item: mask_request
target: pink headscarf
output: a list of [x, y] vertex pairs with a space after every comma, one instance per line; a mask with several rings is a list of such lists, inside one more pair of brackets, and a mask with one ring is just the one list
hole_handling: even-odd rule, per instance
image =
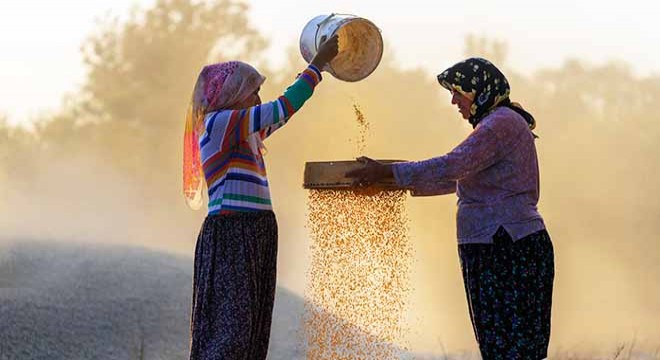
[[[204, 118], [207, 113], [230, 108], [234, 105], [245, 99], [262, 85], [265, 79], [258, 71], [248, 64], [237, 61], [231, 61], [206, 66], [202, 69], [195, 85], [191, 101], [187, 111], [184, 137], [183, 162], [183, 193], [189, 207], [196, 210], [200, 208], [202, 204], [203, 173], [201, 163], [199, 143], [199, 137], [204, 131]], [[260, 136], [256, 134], [248, 139], [251, 149], [256, 153], [262, 145]]]

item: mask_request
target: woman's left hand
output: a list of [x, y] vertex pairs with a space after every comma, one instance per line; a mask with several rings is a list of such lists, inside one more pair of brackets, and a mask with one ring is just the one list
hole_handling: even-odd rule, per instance
[[385, 164], [367, 157], [363, 156], [356, 159], [359, 162], [363, 163], [364, 167], [352, 170], [346, 173], [345, 176], [350, 178], [354, 178], [353, 184], [357, 186], [362, 186], [364, 187], [369, 186], [379, 181], [393, 178], [392, 166], [389, 164]]
[[333, 60], [338, 53], [339, 49], [338, 40], [338, 35], [336, 34], [328, 39], [322, 39], [322, 43], [320, 45], [317, 53], [312, 60], [311, 63], [315, 66], [322, 71], [326, 64]]

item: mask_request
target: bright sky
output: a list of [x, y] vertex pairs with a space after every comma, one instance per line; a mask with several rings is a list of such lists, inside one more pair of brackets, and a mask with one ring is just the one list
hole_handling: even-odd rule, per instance
[[[269, 55], [275, 66], [283, 62], [286, 47], [296, 43], [306, 22], [317, 15], [334, 12], [355, 14], [370, 19], [381, 28], [387, 46], [405, 67], [422, 66], [434, 74], [461, 58], [464, 38], [469, 33], [505, 41], [509, 46], [509, 63], [524, 73], [542, 67], [557, 66], [567, 57], [577, 57], [598, 64], [611, 60], [622, 60], [632, 64], [640, 75], [660, 74], [660, 29], [657, 18], [660, 13], [660, 3], [646, 0], [609, 1], [583, 0], [559, 0], [538, 2], [526, 0], [482, 0], [460, 1], [416, 0], [389, 2], [378, 0], [306, 0], [251, 0], [251, 21], [272, 43]], [[25, 124], [39, 114], [57, 109], [64, 95], [76, 91], [85, 77], [80, 50], [81, 43], [96, 27], [95, 20], [107, 14], [124, 15], [135, 5], [143, 7], [153, 4], [153, 0], [0, 0], [0, 114], [6, 114], [11, 124]]]

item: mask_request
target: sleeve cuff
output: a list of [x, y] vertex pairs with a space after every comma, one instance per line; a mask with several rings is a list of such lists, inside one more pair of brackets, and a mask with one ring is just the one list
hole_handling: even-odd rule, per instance
[[402, 187], [411, 188], [426, 184], [427, 183], [434, 182], [451, 181], [443, 176], [444, 172], [445, 162], [443, 157], [438, 157], [427, 160], [397, 163], [392, 165], [392, 171], [397, 184]]
[[309, 69], [315, 72], [318, 77], [319, 81], [319, 83], [322, 79], [322, 74], [321, 70], [316, 67], [315, 65], [309, 63], [308, 68]]
[[303, 72], [299, 74], [298, 78], [303, 80], [308, 83], [311, 89], [313, 89], [322, 81], [322, 77], [321, 72], [315, 65], [310, 64]]
[[396, 182], [398, 186], [407, 188], [412, 186], [412, 170], [414, 166], [412, 162], [403, 162], [399, 163], [392, 164], [392, 171]]

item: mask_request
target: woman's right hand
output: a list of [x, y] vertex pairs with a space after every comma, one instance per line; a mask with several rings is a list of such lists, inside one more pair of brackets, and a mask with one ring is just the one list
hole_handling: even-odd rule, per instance
[[326, 64], [330, 62], [338, 53], [338, 35], [336, 34], [328, 39], [322, 42], [318, 49], [318, 51], [314, 58], [312, 59], [311, 64], [317, 67], [318, 69], [323, 70]]
[[363, 156], [356, 159], [356, 160], [364, 165], [363, 167], [349, 171], [345, 175], [346, 177], [353, 178], [353, 186], [369, 186], [379, 181], [394, 178], [392, 166], [391, 164], [385, 164], [376, 160]]

